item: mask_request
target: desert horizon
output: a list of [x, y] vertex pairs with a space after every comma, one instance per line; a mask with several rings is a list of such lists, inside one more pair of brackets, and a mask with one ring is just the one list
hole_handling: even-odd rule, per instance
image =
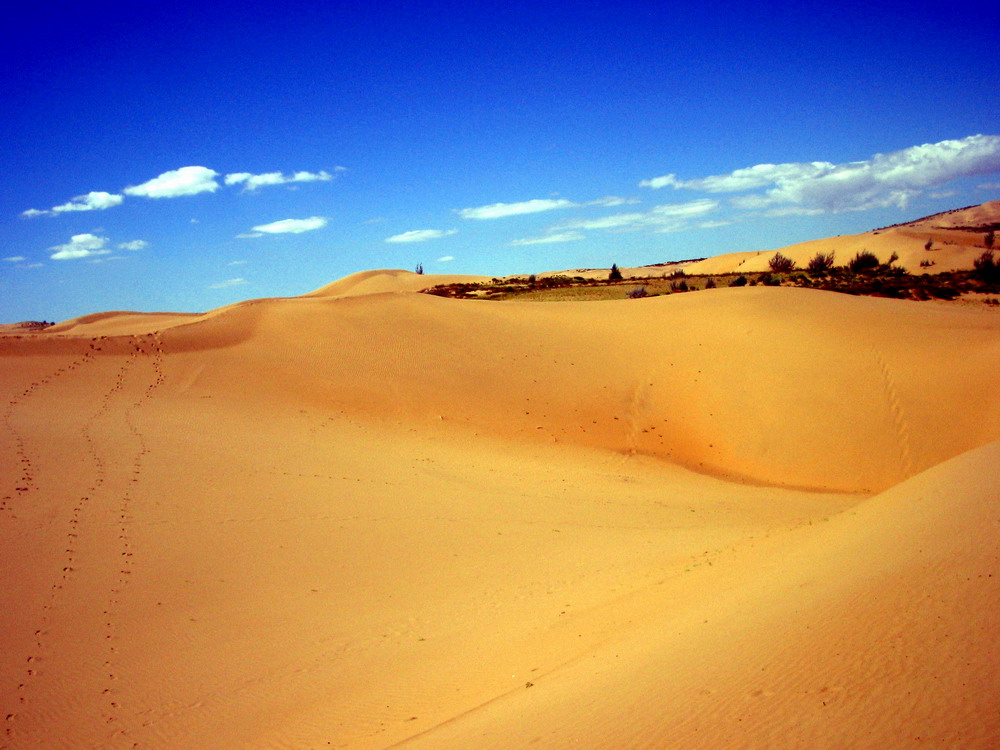
[[[992, 748], [1000, 744], [999, 399], [1000, 313], [973, 293], [945, 302], [841, 294], [782, 281], [604, 301], [469, 300], [421, 293], [434, 285], [486, 282], [490, 277], [374, 269], [357, 273], [296, 297], [251, 299], [202, 313], [95, 312], [55, 324], [0, 327], [0, 565], [7, 583], [0, 592], [0, 701], [3, 748], [390, 748], [634, 747]], [[780, 249], [802, 269], [816, 253], [833, 253], [839, 266], [864, 248], [913, 274], [964, 271], [987, 250], [982, 229], [1000, 219], [1000, 201], [894, 227]], [[698, 274], [766, 273], [772, 252], [722, 254], [667, 270]], [[622, 267], [625, 282], [650, 271]]]

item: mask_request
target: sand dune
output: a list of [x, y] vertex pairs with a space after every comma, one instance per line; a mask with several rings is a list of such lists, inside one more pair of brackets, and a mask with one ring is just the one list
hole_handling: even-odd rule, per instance
[[[794, 260], [799, 268], [805, 268], [816, 253], [833, 254], [835, 265], [846, 265], [859, 251], [866, 250], [874, 254], [883, 262], [887, 262], [894, 252], [898, 257], [896, 264], [912, 273], [935, 273], [972, 268], [973, 260], [985, 250], [985, 231], [981, 227], [1000, 223], [1000, 200], [936, 215], [905, 224], [859, 234], [820, 239], [780, 248], [782, 254]], [[685, 272], [693, 274], [759, 272], [769, 271], [769, 261], [778, 250], [722, 254], [684, 266]], [[923, 261], [934, 265], [921, 267]]]
[[1000, 317], [981, 311], [785, 288], [722, 289], [646, 300], [551, 304], [456, 301], [412, 293], [435, 278], [389, 270], [356, 275], [299, 298], [248, 301], [197, 316], [98, 315], [67, 322], [42, 334], [0, 335], [0, 566], [8, 583], [0, 592], [0, 707], [5, 720], [0, 745], [11, 748], [148, 747], [602, 747], [995, 747], [1000, 739], [997, 563]]

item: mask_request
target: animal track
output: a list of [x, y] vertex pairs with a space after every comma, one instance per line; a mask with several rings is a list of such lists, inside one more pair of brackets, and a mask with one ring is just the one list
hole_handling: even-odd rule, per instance
[[881, 374], [883, 384], [883, 388], [890, 411], [899, 446], [901, 467], [905, 478], [913, 475], [913, 467], [908, 423], [899, 396], [897, 387], [886, 360], [878, 349], [873, 349], [873, 353]]
[[[115, 692], [116, 661], [120, 643], [115, 623], [128, 582], [133, 573], [133, 545], [129, 533], [135, 488], [141, 478], [144, 458], [149, 453], [145, 438], [134, 418], [135, 412], [145, 404], [164, 381], [162, 344], [158, 333], [142, 337], [129, 337], [130, 351], [99, 399], [96, 411], [77, 429], [90, 464], [89, 480], [73, 503], [66, 524], [61, 565], [44, 601], [32, 644], [16, 693], [17, 711], [6, 710], [4, 743], [15, 743], [15, 723], [18, 717], [31, 710], [32, 685], [44, 675], [37, 667], [52, 655], [47, 640], [54, 623], [64, 623], [67, 617], [62, 612], [62, 600], [79, 567], [79, 551], [91, 538], [106, 533], [104, 524], [92, 522], [104, 514], [110, 501], [118, 554], [105, 563], [114, 566], [114, 582], [108, 592], [102, 615], [107, 646], [103, 665], [102, 718], [108, 725], [117, 725], [114, 735], [120, 738], [128, 733], [120, 721], [121, 699]], [[16, 428], [16, 412], [38, 389], [94, 360], [104, 346], [95, 338], [84, 355], [31, 385], [13, 399], [3, 413], [3, 423], [13, 436], [22, 473], [15, 485], [22, 488], [21, 497], [38, 490], [34, 480], [34, 467], [24, 439]], [[106, 426], [123, 425], [127, 430], [127, 443], [134, 451], [130, 473], [123, 478], [117, 471], [115, 485], [123, 483], [117, 497], [110, 493], [109, 472], [111, 467], [121, 465], [117, 459], [111, 461], [97, 436], [100, 422]], [[121, 401], [141, 359], [149, 361], [153, 373], [149, 382], [130, 403], [123, 405]], [[7, 511], [11, 506], [4, 504], [0, 511]]]

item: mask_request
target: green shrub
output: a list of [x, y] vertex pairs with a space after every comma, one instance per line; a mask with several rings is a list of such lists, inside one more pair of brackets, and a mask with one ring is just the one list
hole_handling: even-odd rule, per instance
[[745, 286], [749, 283], [747, 279], [744, 275], [740, 275], [740, 276], [732, 280], [729, 285], [731, 287], [740, 287]]

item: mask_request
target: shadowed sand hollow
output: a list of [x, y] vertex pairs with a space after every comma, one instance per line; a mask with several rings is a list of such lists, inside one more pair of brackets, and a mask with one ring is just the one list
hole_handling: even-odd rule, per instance
[[0, 335], [0, 564], [6, 584], [0, 590], [0, 746], [12, 748], [626, 747], [991, 748], [1000, 745], [1000, 549], [1000, 400], [996, 398], [1000, 319], [994, 312], [786, 288], [723, 289], [641, 300], [554, 304], [450, 300], [414, 293], [434, 281], [403, 272], [368, 272], [298, 298], [249, 301], [198, 316], [97, 315], [69, 321], [42, 333]]

